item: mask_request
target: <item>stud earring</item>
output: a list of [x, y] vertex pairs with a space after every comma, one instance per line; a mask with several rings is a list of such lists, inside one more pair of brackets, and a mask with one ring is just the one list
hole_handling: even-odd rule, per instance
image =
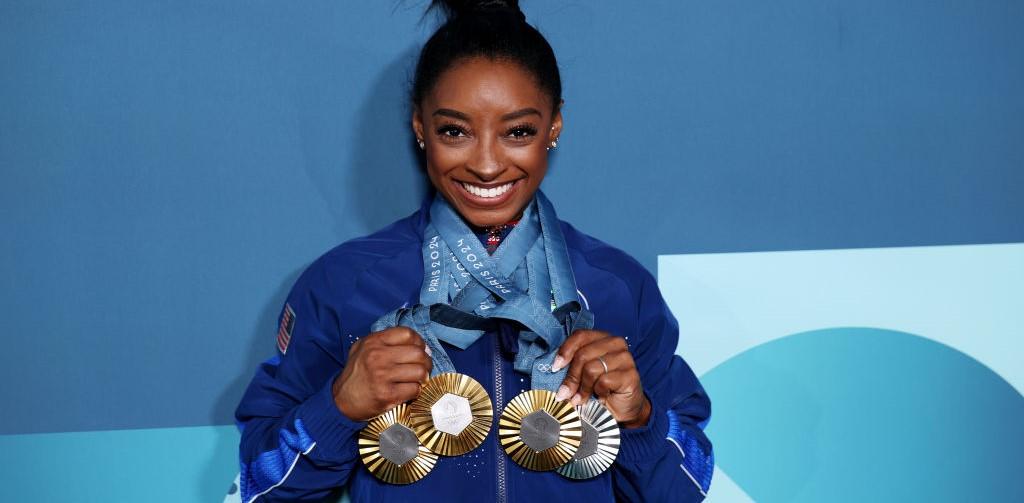
[[425, 150], [425, 144], [424, 140], [418, 138], [417, 141], [418, 145], [421, 150]]
[[550, 144], [550, 148], [557, 148], [557, 144], [558, 144], [557, 140], [552, 140]]

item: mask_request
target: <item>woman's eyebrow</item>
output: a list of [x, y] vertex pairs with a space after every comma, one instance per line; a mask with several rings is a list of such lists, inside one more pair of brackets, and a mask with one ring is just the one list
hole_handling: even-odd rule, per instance
[[437, 116], [445, 116], [465, 121], [470, 121], [470, 117], [464, 113], [451, 109], [441, 108], [434, 111], [432, 115]]
[[502, 121], [508, 121], [524, 117], [525, 116], [533, 114], [540, 116], [542, 115], [536, 108], [528, 107], [506, 114], [501, 117]]

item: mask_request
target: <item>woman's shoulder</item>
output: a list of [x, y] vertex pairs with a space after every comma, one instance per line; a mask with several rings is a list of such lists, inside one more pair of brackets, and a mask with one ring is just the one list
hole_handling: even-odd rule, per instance
[[362, 273], [375, 267], [380, 263], [397, 260], [407, 262], [405, 255], [412, 254], [419, 255], [422, 241], [421, 211], [419, 210], [408, 216], [400, 219], [372, 233], [345, 241], [324, 253], [312, 262], [303, 273], [301, 278], [314, 283], [331, 285], [336, 289], [354, 281]]
[[338, 262], [356, 266], [381, 259], [393, 256], [404, 251], [408, 248], [419, 249], [422, 239], [422, 231], [419, 224], [421, 211], [417, 211], [386, 226], [372, 233], [345, 241], [325, 253], [320, 259], [331, 263]]
[[581, 262], [589, 267], [610, 275], [625, 283], [632, 290], [637, 291], [641, 289], [645, 283], [656, 283], [650, 272], [634, 258], [624, 251], [614, 246], [581, 231], [568, 222], [560, 221], [562, 229], [570, 255], [577, 264]]
[[656, 279], [643, 265], [625, 251], [578, 230], [570, 224], [562, 222], [563, 231], [569, 252], [578, 291], [586, 307], [595, 313], [599, 328], [624, 337], [632, 344], [640, 343], [645, 332], [643, 327], [652, 320], [663, 319], [667, 312]]

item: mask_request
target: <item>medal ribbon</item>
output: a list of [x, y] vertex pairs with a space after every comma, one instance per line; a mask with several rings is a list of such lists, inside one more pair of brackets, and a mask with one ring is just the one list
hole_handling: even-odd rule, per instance
[[424, 277], [418, 305], [393, 311], [376, 321], [370, 330], [377, 331], [400, 325], [411, 328], [420, 334], [431, 351], [433, 363], [432, 375], [457, 371], [439, 341], [465, 349], [490, 330], [496, 329], [496, 320], [514, 321], [526, 328], [519, 333], [519, 350], [513, 367], [519, 372], [530, 375], [533, 388], [555, 391], [564, 379], [566, 369], [551, 373], [551, 365], [561, 344], [573, 330], [593, 328], [593, 316], [580, 303], [564, 239], [552, 204], [539, 190], [524, 211], [523, 217], [493, 255], [489, 255], [476, 236], [441, 195], [436, 194], [430, 208], [431, 221], [425, 230], [423, 247]]

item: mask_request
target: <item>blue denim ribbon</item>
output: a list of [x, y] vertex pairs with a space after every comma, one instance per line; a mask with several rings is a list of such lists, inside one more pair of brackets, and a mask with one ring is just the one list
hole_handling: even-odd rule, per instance
[[539, 190], [519, 221], [493, 255], [489, 255], [472, 231], [440, 194], [436, 194], [430, 208], [431, 221], [425, 230], [423, 247], [424, 277], [418, 305], [389, 312], [374, 323], [372, 330], [377, 331], [396, 326], [406, 326], [418, 332], [431, 350], [433, 363], [432, 375], [456, 371], [440, 340], [464, 349], [490, 330], [495, 330], [497, 320], [515, 321], [525, 327], [519, 334], [519, 349], [513, 366], [517, 371], [531, 376], [531, 384], [534, 389], [556, 390], [564, 379], [566, 368], [552, 373], [551, 365], [561, 344], [573, 330], [593, 328], [593, 316], [580, 302], [565, 243], [553, 206]]

